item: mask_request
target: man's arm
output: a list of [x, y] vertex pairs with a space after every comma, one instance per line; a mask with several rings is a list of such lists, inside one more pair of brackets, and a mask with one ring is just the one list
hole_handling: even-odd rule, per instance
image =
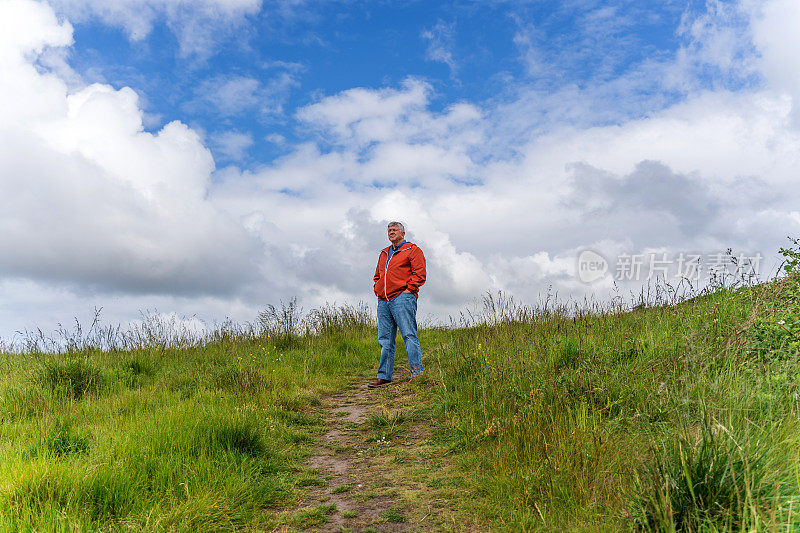
[[411, 270], [411, 277], [407, 285], [407, 289], [413, 292], [417, 292], [420, 286], [424, 284], [426, 279], [426, 262], [422, 249], [415, 245], [413, 249], [409, 253], [409, 258]]
[[[376, 285], [380, 278], [380, 273], [379, 269], [381, 261], [382, 255], [382, 253], [381, 253], [378, 260], [374, 276], [374, 285], [375, 283]], [[374, 286], [374, 292], [377, 297], [378, 293], [377, 290]]]

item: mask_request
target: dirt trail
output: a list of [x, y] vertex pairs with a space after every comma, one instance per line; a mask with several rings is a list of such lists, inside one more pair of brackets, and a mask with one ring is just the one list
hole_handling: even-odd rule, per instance
[[[337, 512], [331, 514], [329, 523], [307, 529], [313, 531], [340, 531], [347, 528], [357, 532], [370, 525], [378, 531], [406, 531], [408, 523], [375, 523], [383, 521], [381, 515], [394, 507], [393, 498], [376, 496], [365, 498], [363, 488], [389, 484], [386, 479], [368, 465], [364, 456], [365, 439], [354, 425], [362, 426], [374, 408], [374, 392], [363, 384], [351, 395], [328, 397], [329, 410], [325, 421], [328, 430], [320, 439], [321, 444], [308, 460], [308, 465], [328, 479], [327, 483], [309, 494], [300, 505], [312, 507], [322, 504], [335, 504]], [[358, 513], [355, 517], [347, 518], [349, 511]], [[336, 492], [345, 488], [350, 488], [344, 492]]]
[[[444, 531], [475, 529], [458, 525], [448, 505], [454, 490], [462, 485], [451, 466], [442, 459], [441, 452], [428, 442], [432, 432], [430, 412], [422, 401], [433, 387], [425, 379], [413, 381], [400, 374], [391, 385], [371, 390], [363, 383], [345, 393], [326, 398], [320, 408], [325, 414], [325, 431], [306, 463], [317, 476], [320, 484], [308, 486], [298, 506], [292, 511], [295, 525], [291, 530], [310, 531], [398, 532], [403, 531]], [[316, 518], [303, 521], [303, 516]]]

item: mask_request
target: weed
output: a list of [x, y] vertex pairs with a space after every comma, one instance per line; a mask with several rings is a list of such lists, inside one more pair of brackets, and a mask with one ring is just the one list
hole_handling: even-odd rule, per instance
[[193, 377], [179, 377], [170, 380], [168, 385], [170, 390], [177, 392], [181, 399], [189, 399], [193, 397], [199, 388], [199, 384], [197, 379]]
[[[308, 330], [318, 335], [333, 335], [348, 332], [370, 332], [377, 327], [376, 319], [371, 308], [364, 302], [360, 302], [354, 306], [345, 304], [341, 305], [329, 304], [311, 311], [306, 319]], [[345, 352], [356, 347], [345, 342], [339, 345], [338, 349]]]
[[262, 392], [265, 387], [265, 380], [258, 368], [252, 366], [239, 364], [221, 369], [217, 374], [215, 378], [215, 383], [218, 388], [240, 395], [255, 396]]
[[258, 318], [263, 336], [271, 338], [276, 347], [280, 349], [286, 349], [294, 347], [298, 345], [298, 337], [302, 324], [302, 309], [298, 306], [296, 297], [285, 303], [281, 301], [280, 308], [271, 304], [263, 311], [259, 314]]
[[367, 491], [362, 493], [354, 495], [354, 498], [358, 501], [362, 502], [374, 499], [377, 497], [377, 493], [374, 491]]
[[396, 410], [392, 411], [384, 409], [372, 413], [368, 418], [365, 425], [373, 430], [373, 435], [368, 439], [381, 443], [385, 443], [398, 437], [405, 428], [406, 416], [404, 410]]
[[47, 437], [45, 445], [50, 452], [59, 457], [74, 454], [83, 454], [88, 453], [91, 445], [91, 438], [83, 433], [73, 428], [71, 424], [62, 422], [57, 424]]

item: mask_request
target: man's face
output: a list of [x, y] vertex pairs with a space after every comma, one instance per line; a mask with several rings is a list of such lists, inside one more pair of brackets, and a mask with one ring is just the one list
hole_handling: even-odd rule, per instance
[[398, 226], [389, 226], [388, 229], [388, 237], [394, 246], [395, 245], [400, 242], [404, 239], [404, 232], [400, 230]]

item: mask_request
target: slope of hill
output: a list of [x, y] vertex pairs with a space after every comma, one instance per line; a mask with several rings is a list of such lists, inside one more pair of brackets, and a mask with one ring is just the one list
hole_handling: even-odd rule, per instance
[[[421, 332], [427, 373], [411, 382], [401, 370], [395, 384], [374, 392], [361, 389], [376, 367], [377, 343], [369, 308], [326, 307], [309, 315], [314, 333], [295, 335], [294, 317], [273, 308], [262, 317], [264, 328], [226, 326], [203, 340], [141, 336], [122, 347], [100, 342], [74, 343], [66, 353], [50, 354], [35, 349], [0, 355], [0, 503], [0, 523], [4, 530], [347, 530], [619, 530], [792, 530], [800, 527], [800, 442], [798, 383], [800, 336], [800, 275], [790, 262], [789, 276], [760, 285], [719, 290], [688, 302], [610, 313], [557, 305], [545, 310], [508, 305], [498, 314], [495, 299], [486, 300], [493, 312], [458, 328], [431, 328]], [[405, 361], [399, 343], [398, 370]]]

